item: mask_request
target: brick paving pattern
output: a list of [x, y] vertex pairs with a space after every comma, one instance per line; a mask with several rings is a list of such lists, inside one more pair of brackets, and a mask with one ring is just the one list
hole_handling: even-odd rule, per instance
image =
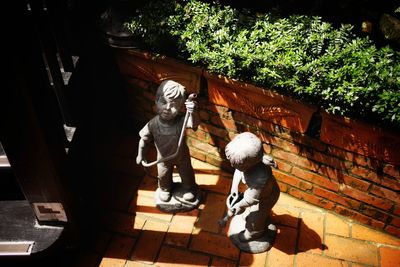
[[[90, 139], [93, 146], [89, 153], [85, 145], [74, 153], [82, 158], [82, 165], [87, 167], [86, 157], [93, 157], [93, 163], [88, 171], [82, 173], [82, 179], [93, 177], [89, 186], [95, 196], [93, 206], [98, 207], [101, 215], [97, 220], [90, 221], [96, 229], [93, 240], [89, 240], [71, 266], [78, 267], [187, 266], [276, 266], [313, 267], [336, 266], [359, 267], [363, 266], [392, 267], [400, 266], [400, 239], [360, 224], [347, 218], [297, 199], [286, 193], [281, 193], [279, 200], [273, 209], [272, 220], [277, 225], [278, 233], [273, 246], [269, 251], [258, 254], [250, 254], [239, 251], [231, 242], [227, 235], [228, 227], [220, 229], [217, 222], [224, 214], [226, 210], [225, 201], [231, 187], [232, 175], [217, 167], [193, 158], [192, 162], [196, 173], [196, 180], [202, 190], [203, 198], [198, 208], [189, 212], [174, 214], [163, 213], [155, 207], [154, 194], [157, 184], [155, 167], [145, 170], [135, 162], [137, 147], [137, 131], [116, 129], [110, 126], [107, 130], [98, 131], [95, 140], [90, 136], [82, 136]], [[286, 167], [282, 162], [277, 161], [281, 170]], [[308, 184], [303, 182], [304, 191], [308, 189]], [[278, 170], [274, 175], [284, 175]], [[176, 173], [174, 179], [180, 179]]]
[[[168, 214], [159, 211], [155, 206], [153, 195], [157, 185], [153, 169], [146, 174], [136, 178], [137, 187], [129, 189], [129, 183], [124, 184], [120, 191], [113, 193], [118, 204], [112, 205], [104, 212], [103, 230], [96, 240], [79, 259], [75, 266], [127, 267], [142, 266], [291, 266], [346, 266], [350, 267], [361, 266], [400, 266], [400, 239], [361, 225], [355, 222], [294, 198], [289, 195], [282, 193], [277, 204], [273, 209], [273, 220], [279, 229], [273, 248], [267, 252], [256, 254], [250, 254], [239, 251], [226, 236], [227, 227], [221, 229], [216, 222], [223, 216], [226, 209], [225, 202], [231, 183], [231, 175], [212, 165], [193, 159], [192, 161], [196, 172], [196, 179], [202, 190], [203, 198], [199, 208], [186, 213]], [[120, 168], [127, 168], [128, 164]], [[131, 175], [131, 180], [136, 177]]]

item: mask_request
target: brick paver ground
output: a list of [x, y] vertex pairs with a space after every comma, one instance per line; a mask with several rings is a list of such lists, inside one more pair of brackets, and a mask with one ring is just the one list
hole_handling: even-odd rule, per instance
[[[75, 266], [127, 267], [140, 266], [296, 266], [346, 266], [350, 267], [361, 266], [400, 266], [400, 239], [390, 236], [296, 199], [286, 194], [282, 193], [277, 204], [273, 209], [273, 220], [279, 229], [273, 248], [267, 252], [258, 254], [250, 254], [239, 251], [231, 242], [226, 234], [227, 228], [221, 229], [216, 222], [225, 212], [225, 202], [231, 183], [231, 174], [221, 171], [217, 167], [192, 159], [196, 174], [196, 179], [202, 190], [203, 198], [199, 208], [186, 213], [168, 214], [161, 212], [155, 207], [153, 196], [157, 183], [152, 169], [142, 177], [137, 177], [138, 189], [134, 188], [130, 191], [125, 187], [119, 192], [114, 192], [115, 198], [119, 199], [119, 207], [111, 206], [104, 213], [104, 228], [94, 244], [90, 246]], [[131, 194], [130, 198], [120, 194]]]

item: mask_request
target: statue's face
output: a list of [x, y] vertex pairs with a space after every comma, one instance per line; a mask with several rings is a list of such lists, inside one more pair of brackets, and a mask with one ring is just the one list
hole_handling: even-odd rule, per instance
[[180, 99], [168, 99], [163, 96], [161, 96], [158, 100], [156, 104], [157, 108], [157, 112], [159, 115], [161, 119], [168, 121], [174, 119], [179, 113], [180, 108], [181, 110], [182, 104], [182, 100]]

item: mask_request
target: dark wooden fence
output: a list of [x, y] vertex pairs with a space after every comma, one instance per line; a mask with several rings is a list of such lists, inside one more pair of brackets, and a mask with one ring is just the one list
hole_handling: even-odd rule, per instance
[[[68, 96], [70, 78], [80, 57], [78, 32], [76, 26], [80, 24], [81, 15], [89, 10], [82, 11], [73, 1], [63, 0], [29, 0], [27, 1], [9, 1], [3, 5], [3, 15], [9, 18], [4, 28], [2, 43], [3, 60], [2, 65], [4, 78], [0, 96], [0, 108], [1, 120], [0, 141], [10, 164], [9, 169], [14, 175], [25, 199], [0, 199], [0, 241], [9, 240], [30, 240], [35, 242], [31, 253], [45, 251], [57, 241], [67, 227], [72, 241], [77, 235], [76, 229], [73, 199], [67, 163], [67, 147], [69, 142], [65, 129], [76, 126], [76, 121], [71, 111], [71, 102]], [[62, 219], [49, 220], [50, 214], [60, 212], [46, 206], [55, 204], [65, 209], [66, 217]], [[37, 220], [41, 224], [57, 224], [58, 230], [45, 230], [33, 226]], [[9, 190], [9, 188], [1, 188], [0, 190]]]

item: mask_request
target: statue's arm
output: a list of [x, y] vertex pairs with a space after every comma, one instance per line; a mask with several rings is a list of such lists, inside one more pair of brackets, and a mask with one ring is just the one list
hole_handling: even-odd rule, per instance
[[243, 212], [245, 208], [259, 203], [259, 200], [262, 190], [261, 188], [249, 188], [244, 192], [243, 199], [233, 206], [232, 208], [235, 214], [239, 214]]
[[197, 130], [198, 125], [200, 124], [200, 120], [197, 108], [197, 101], [191, 100], [186, 100], [185, 104], [186, 106], [187, 112], [189, 112], [189, 115], [186, 127], [188, 128], [192, 128], [193, 130]]
[[146, 154], [148, 146], [148, 143], [152, 141], [152, 136], [149, 128], [149, 124], [146, 124], [144, 128], [139, 132], [139, 136], [141, 137], [139, 141], [138, 148], [138, 153], [136, 159], [136, 163], [140, 165], [143, 160], [146, 161]]
[[239, 189], [239, 185], [242, 179], [242, 172], [235, 170], [232, 181], [230, 193], [232, 194], [234, 193], [238, 194]]
[[141, 164], [142, 161], [145, 160], [146, 150], [147, 152], [147, 146], [145, 140], [142, 138], [141, 138], [138, 145], [138, 153], [136, 158], [136, 162], [137, 164]]
[[262, 188], [249, 187], [244, 193], [243, 199], [246, 203], [247, 206], [251, 206], [259, 203], [260, 197], [262, 192]]
[[[200, 120], [199, 115], [197, 111], [196, 111], [192, 113], [191, 113], [189, 117], [189, 121], [191, 121], [190, 124], [192, 126], [187, 128], [192, 128], [193, 130], [197, 130], [198, 127], [200, 123]], [[189, 123], [188, 124], [189, 126]]]

